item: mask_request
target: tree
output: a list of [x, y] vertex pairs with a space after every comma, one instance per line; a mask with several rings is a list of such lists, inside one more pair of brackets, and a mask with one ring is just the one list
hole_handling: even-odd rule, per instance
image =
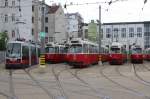
[[2, 51], [6, 50], [6, 45], [8, 40], [8, 36], [6, 32], [2, 32], [1, 34], [0, 32], [0, 51]]

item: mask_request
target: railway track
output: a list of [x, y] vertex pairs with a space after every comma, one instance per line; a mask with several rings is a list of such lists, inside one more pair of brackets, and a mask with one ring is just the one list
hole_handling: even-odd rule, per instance
[[[80, 69], [75, 69], [74, 73], [72, 72], [68, 69], [66, 70], [74, 77], [78, 80], [85, 85], [87, 85], [85, 87], [89, 88], [89, 89], [95, 93], [96, 93], [97, 97], [99, 97], [101, 99], [111, 99], [111, 97], [103, 94], [99, 91], [93, 87], [87, 82], [80, 77], [78, 76], [78, 72], [82, 70]], [[67, 65], [66, 68], [68, 68]]]
[[[150, 84], [147, 83], [142, 80], [138, 78], [137, 72], [135, 71], [135, 68], [133, 68], [133, 72], [136, 77], [136, 78], [132, 78], [132, 77], [127, 76], [125, 74], [122, 74], [119, 69], [120, 68], [120, 66], [117, 67], [116, 70], [120, 76], [124, 77], [138, 83], [150, 87]], [[137, 78], [137, 79], [136, 79]]]
[[[147, 81], [142, 78], [138, 73], [137, 68], [136, 70], [137, 66], [138, 65], [133, 64], [132, 66], [133, 66], [135, 76], [144, 83], [149, 86], [150, 86], [150, 81]], [[141, 64], [140, 67], [141, 69], [141, 67], [147, 69], [145, 70], [150, 71], [150, 69], [143, 64]]]
[[[143, 93], [136, 91], [136, 89], [133, 89], [126, 86], [117, 81], [116, 81], [112, 78], [110, 77], [106, 74], [104, 72], [105, 69], [109, 67], [103, 66], [100, 70], [100, 74], [106, 79], [112, 83], [123, 89], [124, 89], [129, 93], [140, 97], [146, 99], [150, 99], [150, 97], [143, 94]], [[118, 74], [123, 77], [119, 72]], [[116, 72], [118, 72], [117, 70]]]
[[24, 71], [31, 79], [33, 81], [37, 84], [39, 88], [40, 88], [48, 95], [50, 99], [54, 99], [56, 98], [52, 95], [53, 94], [48, 91], [50, 90], [47, 90], [47, 89], [43, 87], [44, 86], [40, 84], [40, 82], [33, 77], [28, 70], [24, 69]]
[[18, 98], [15, 94], [14, 86], [13, 79], [13, 71], [11, 70], [9, 70], [9, 90], [11, 94], [12, 97], [8, 98], [11, 99], [18, 99]]
[[53, 65], [51, 70], [54, 77], [55, 77], [56, 83], [61, 94], [61, 96], [58, 96], [59, 98], [64, 99], [69, 99], [68, 95], [66, 94], [65, 89], [64, 89], [60, 80], [59, 77], [62, 72], [66, 70], [67, 69], [63, 69], [58, 72], [55, 71], [55, 68], [58, 66], [54, 65]]

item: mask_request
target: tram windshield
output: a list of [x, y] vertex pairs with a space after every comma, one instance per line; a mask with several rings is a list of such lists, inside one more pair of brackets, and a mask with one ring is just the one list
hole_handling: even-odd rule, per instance
[[6, 56], [6, 57], [17, 58], [21, 57], [21, 44], [19, 43], [10, 43], [7, 45]]
[[135, 48], [133, 49], [132, 50], [132, 54], [138, 53], [142, 53], [142, 49], [140, 48]]
[[120, 48], [117, 48], [111, 47], [110, 52], [113, 53], [120, 53], [121, 52]]
[[71, 47], [69, 49], [69, 53], [82, 53], [82, 45], [71, 45]]
[[55, 48], [53, 47], [46, 47], [45, 51], [46, 49], [46, 53], [55, 53]]

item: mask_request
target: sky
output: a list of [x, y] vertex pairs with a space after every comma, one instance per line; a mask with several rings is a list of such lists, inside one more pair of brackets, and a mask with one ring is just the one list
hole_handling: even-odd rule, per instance
[[[102, 23], [115, 22], [129, 22], [146, 21], [150, 21], [150, 0], [147, 0], [147, 2], [144, 6], [144, 0], [120, 0], [111, 4], [112, 5], [107, 5], [109, 4], [104, 2], [108, 2], [111, 0], [45, 0], [48, 5], [52, 5], [52, 3], [56, 3], [56, 4], [60, 3], [63, 7], [65, 3], [68, 4], [67, 8], [64, 8], [65, 13], [70, 13], [79, 12], [83, 18], [84, 20], [84, 22], [89, 22], [94, 19], [95, 20], [99, 19], [99, 6], [101, 6], [101, 21]], [[90, 3], [96, 3], [94, 4], [88, 4]], [[76, 5], [78, 4], [84, 4], [82, 5]], [[73, 5], [70, 4], [72, 3]], [[142, 9], [143, 7], [143, 11]]]

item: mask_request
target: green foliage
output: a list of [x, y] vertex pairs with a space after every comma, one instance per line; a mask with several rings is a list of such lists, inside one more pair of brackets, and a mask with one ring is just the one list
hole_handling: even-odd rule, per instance
[[7, 33], [3, 32], [4, 33], [0, 33], [0, 51], [4, 51], [6, 49], [6, 45], [8, 40], [8, 36]]

